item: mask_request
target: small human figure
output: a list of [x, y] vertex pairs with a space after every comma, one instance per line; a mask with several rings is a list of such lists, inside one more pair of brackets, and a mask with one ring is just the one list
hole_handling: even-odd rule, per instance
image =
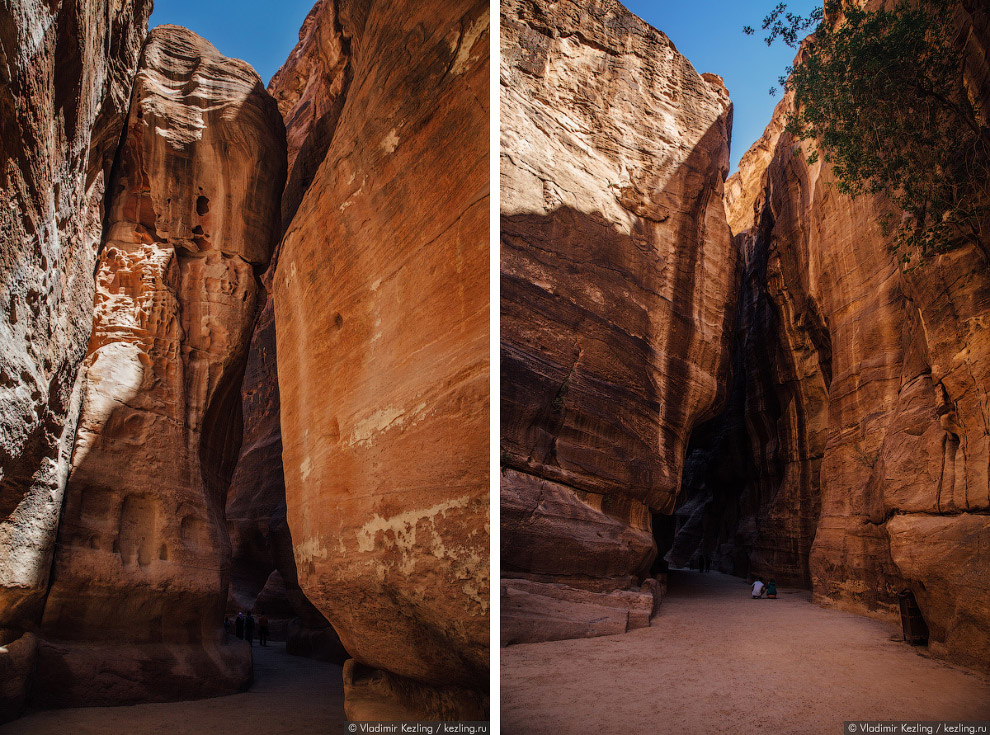
[[702, 555], [702, 570], [705, 574], [709, 571], [710, 567], [710, 558], [706, 555]]
[[757, 599], [762, 598], [765, 587], [761, 579], [757, 577], [752, 586], [752, 599]]
[[267, 646], [267, 643], [269, 631], [268, 627], [269, 623], [268, 619], [266, 615], [261, 615], [258, 622], [259, 626], [259, 644], [262, 646]]
[[252, 615], [249, 612], [245, 619], [244, 631], [245, 639], [248, 640], [249, 644], [253, 646], [253, 641], [255, 625], [255, 621]]
[[238, 639], [243, 639], [245, 630], [245, 620], [243, 612], [239, 612], [235, 622], [235, 634]]
[[225, 636], [230, 636], [232, 624], [229, 616], [225, 616], [224, 619], [223, 625]]
[[771, 599], [777, 599], [777, 589], [775, 581], [771, 579], [767, 587], [766, 592], [767, 597]]

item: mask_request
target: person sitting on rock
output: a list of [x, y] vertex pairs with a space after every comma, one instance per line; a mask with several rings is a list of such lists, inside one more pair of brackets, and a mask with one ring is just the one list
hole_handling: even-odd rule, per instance
[[757, 577], [752, 586], [752, 599], [758, 599], [762, 597], [765, 590], [765, 587], [761, 579]]
[[777, 599], [777, 589], [775, 581], [771, 580], [768, 585], [766, 590], [766, 594], [768, 598], [773, 599]]

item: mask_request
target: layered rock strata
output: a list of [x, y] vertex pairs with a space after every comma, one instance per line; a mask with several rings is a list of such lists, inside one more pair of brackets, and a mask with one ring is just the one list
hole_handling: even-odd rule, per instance
[[[746, 271], [740, 309], [743, 398], [733, 422], [743, 420], [750, 445], [750, 479], [740, 491], [737, 519], [711, 525], [728, 530], [728, 535], [708, 542], [720, 546], [726, 569], [744, 558], [750, 572], [809, 580], [817, 602], [880, 616], [896, 616], [898, 592], [911, 590], [930, 628], [934, 653], [987, 672], [990, 659], [990, 557], [985, 553], [990, 536], [990, 414], [988, 408], [990, 345], [984, 336], [990, 315], [990, 270], [979, 247], [970, 243], [910, 271], [902, 269], [877, 221], [891, 206], [881, 197], [848, 198], [838, 193], [830, 166], [806, 163], [807, 146], [780, 132], [789, 101], [784, 101], [763, 139], [743, 162], [728, 219], [743, 228], [737, 238]], [[987, 45], [988, 11], [965, 1], [955, 11], [966, 58], [978, 59]], [[974, 99], [984, 111], [990, 102], [985, 63], [966, 65], [966, 80]]]
[[82, 0], [59, 3], [24, 0], [0, 5], [0, 342], [4, 346], [0, 353], [0, 722], [15, 716], [23, 704], [36, 646], [36, 630], [44, 603], [79, 403], [77, 377], [92, 326], [93, 272], [100, 237], [104, 188], [126, 113], [130, 90], [152, 5], [147, 0]]
[[150, 34], [134, 86], [125, 136], [120, 150], [96, 277], [95, 314], [83, 375], [83, 402], [60, 530], [54, 577], [45, 609], [35, 699], [41, 705], [89, 705], [183, 698], [236, 691], [251, 680], [248, 646], [225, 643], [221, 624], [230, 572], [230, 546], [223, 516], [226, 494], [240, 446], [240, 384], [261, 290], [256, 274], [267, 266], [278, 230], [278, 204], [286, 169], [283, 125], [276, 105], [248, 64], [221, 56], [209, 43], [179, 26], [159, 26]]
[[718, 410], [727, 373], [736, 259], [721, 199], [727, 170], [731, 104], [719, 77], [699, 74], [666, 37], [612, 1], [543, 3], [511, 0], [502, 4], [501, 109], [501, 289], [502, 625], [506, 642], [613, 633], [648, 624], [656, 583], [641, 588], [656, 554], [651, 515], [674, 512], [688, 438], [694, 426]]
[[488, 219], [488, 3], [469, 0], [396, 4], [368, 0], [318, 4], [304, 26], [299, 44], [270, 86], [285, 117], [292, 164], [282, 210], [291, 218], [281, 245], [273, 287], [286, 500], [300, 587], [331, 622], [354, 659], [345, 670], [346, 706], [350, 719], [474, 719], [483, 715], [488, 684]]

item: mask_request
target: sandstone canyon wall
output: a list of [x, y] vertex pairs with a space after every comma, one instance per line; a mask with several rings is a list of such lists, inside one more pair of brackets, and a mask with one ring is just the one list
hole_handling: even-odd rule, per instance
[[[913, 591], [931, 632], [930, 647], [935, 654], [983, 671], [990, 671], [990, 401], [990, 344], [985, 335], [990, 316], [990, 270], [978, 247], [969, 245], [937, 257], [915, 271], [902, 269], [877, 221], [891, 206], [881, 197], [847, 198], [836, 191], [830, 166], [805, 162], [808, 149], [781, 130], [790, 100], [783, 101], [763, 137], [743, 159], [740, 170], [728, 183], [728, 211], [743, 262], [736, 361], [739, 366], [733, 401], [716, 434], [723, 437], [720, 457], [733, 457], [743, 479], [710, 506], [707, 530], [696, 534], [725, 571], [757, 573], [811, 586], [817, 602], [882, 617], [896, 614], [897, 592]], [[987, 9], [967, 0], [955, 9], [970, 93], [984, 111], [990, 108], [986, 50], [990, 34]], [[696, 497], [718, 498], [711, 476], [695, 483]]]
[[270, 86], [286, 121], [291, 164], [283, 205], [286, 232], [280, 248], [273, 286], [285, 493], [299, 583], [306, 595], [332, 623], [353, 660], [344, 667], [346, 706], [350, 719], [481, 718], [488, 686], [488, 200], [488, 3], [474, 1], [396, 4], [368, 0], [319, 3], [304, 26], [299, 44]]
[[[227, 643], [220, 624], [226, 604], [263, 606], [301, 617], [303, 633], [336, 641], [328, 617], [341, 629], [353, 658], [344, 669], [348, 714], [357, 719], [481, 718], [486, 715], [488, 673], [487, 394], [488, 10], [482, 2], [395, 4], [320, 0], [306, 19], [298, 45], [266, 93], [254, 71], [183, 28], [162, 25], [150, 35], [134, 77], [151, 4], [133, 3], [111, 10], [96, 2], [0, 10], [3, 80], [4, 219], [8, 346], [2, 351], [4, 424], [0, 717], [16, 716], [34, 673], [33, 700], [39, 706], [88, 705], [195, 697], [234, 691], [250, 679], [250, 655], [245, 643]], [[278, 267], [272, 247], [284, 235]]]
[[[277, 263], [277, 254], [262, 279], [267, 294], [252, 337], [242, 390], [243, 443], [227, 501], [227, 521], [232, 543], [232, 580], [228, 605], [229, 612], [258, 608], [272, 615], [269, 583], [284, 585], [278, 609], [294, 618], [284, 622], [288, 649], [294, 653], [342, 661], [347, 656], [328, 621], [308, 600], [299, 587], [285, 500], [274, 303], [272, 285]], [[336, 5], [330, 0], [319, 0], [310, 11], [300, 30], [299, 41], [286, 63], [272, 79], [268, 90], [275, 98], [288, 126], [287, 157], [289, 172], [281, 201], [281, 233], [288, 227], [330, 144], [352, 75], [349, 41], [336, 18]], [[269, 601], [265, 607], [259, 607], [258, 597]]]
[[[226, 524], [231, 543], [231, 576], [226, 612], [234, 616], [241, 610], [269, 617], [271, 637], [275, 640], [285, 640], [290, 653], [343, 663], [347, 656], [330, 624], [306, 597], [299, 587], [291, 534], [288, 524], [283, 471], [273, 301], [269, 293], [262, 292], [265, 303], [257, 321], [248, 354], [241, 394], [243, 422], [243, 440], [236, 468], [231, 479], [225, 510]], [[273, 262], [262, 278], [262, 284], [268, 289], [276, 266]]]
[[85, 705], [173, 699], [235, 691], [250, 682], [250, 655], [246, 644], [224, 644], [221, 625], [230, 571], [230, 547], [224, 520], [226, 492], [240, 447], [240, 384], [261, 290], [256, 274], [266, 267], [277, 235], [279, 199], [286, 171], [283, 124], [275, 103], [249, 64], [221, 56], [209, 43], [179, 26], [160, 26], [150, 33], [134, 85], [126, 132], [119, 155], [96, 277], [97, 289], [92, 333], [83, 370], [83, 401], [61, 527], [53, 581], [46, 604], [34, 699], [43, 706]]
[[820, 471], [827, 435], [828, 386], [832, 371], [832, 344], [821, 308], [802, 291], [784, 286], [779, 293], [781, 258], [788, 259], [795, 277], [804, 277], [804, 267], [790, 248], [781, 248], [782, 255], [771, 257], [766, 244], [773, 239], [774, 215], [768, 210], [755, 221], [753, 207], [762, 192], [761, 181], [777, 149], [790, 97], [779, 104], [763, 136], [742, 157], [739, 169], [726, 183], [727, 214], [740, 250], [742, 269], [733, 351], [733, 381], [726, 411], [693, 435], [679, 516], [682, 521], [669, 559], [676, 565], [687, 565], [700, 550], [723, 571], [747, 577], [750, 573], [768, 575], [782, 584], [810, 586], [809, 556], [820, 516]]
[[126, 114], [130, 90], [151, 9], [150, 0], [80, 0], [58, 3], [27, 0], [0, 5], [0, 342], [4, 346], [0, 353], [0, 722], [16, 715], [24, 701], [37, 645], [36, 634], [47, 588], [79, 402], [77, 376], [92, 326], [93, 272], [100, 237], [104, 189]]
[[674, 512], [689, 434], [695, 425], [716, 413], [725, 393], [737, 261], [722, 203], [731, 121], [729, 96], [718, 77], [698, 74], [667, 38], [612, 1], [502, 2], [501, 221], [501, 415], [502, 641], [506, 643], [609, 634], [650, 624], [658, 584], [647, 576], [656, 553], [651, 515]]

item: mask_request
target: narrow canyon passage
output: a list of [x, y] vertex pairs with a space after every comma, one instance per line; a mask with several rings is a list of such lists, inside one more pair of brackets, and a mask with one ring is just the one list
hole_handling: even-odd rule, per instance
[[287, 654], [284, 643], [273, 643], [266, 647], [254, 646], [254, 682], [248, 692], [210, 699], [116, 707], [95, 707], [35, 712], [0, 728], [2, 735], [60, 735], [69, 732], [85, 735], [114, 735], [120, 733], [140, 733], [144, 735], [200, 735], [204, 733], [241, 733], [255, 735], [276, 732], [283, 735], [344, 732], [347, 724], [343, 708], [343, 689], [340, 666]]
[[747, 582], [725, 574], [671, 571], [669, 593], [651, 626], [621, 635], [510, 646], [501, 651], [501, 711], [504, 731], [526, 735], [546, 733], [654, 732], [707, 733], [724, 731], [730, 722], [740, 731], [836, 733], [847, 719], [984, 720], [990, 718], [990, 680], [924, 656], [923, 651], [889, 639], [896, 629], [870, 618], [812, 605], [808, 591], [783, 588], [779, 599], [752, 600]]

